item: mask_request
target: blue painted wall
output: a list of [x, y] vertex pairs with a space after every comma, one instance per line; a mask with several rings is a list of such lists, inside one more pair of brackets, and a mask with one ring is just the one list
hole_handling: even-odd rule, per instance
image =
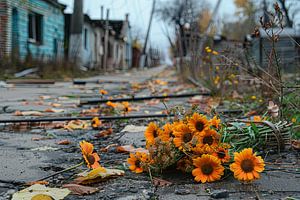
[[[37, 58], [50, 59], [57, 57], [62, 57], [64, 52], [64, 17], [63, 10], [61, 6], [56, 6], [46, 1], [42, 0], [8, 0], [8, 15], [9, 15], [7, 28], [8, 28], [8, 45], [9, 52], [14, 52], [12, 47], [17, 45], [18, 53], [21, 59], [23, 59], [30, 54], [33, 58]], [[29, 42], [28, 20], [29, 21], [28, 15], [32, 12], [42, 15], [42, 43], [38, 44], [39, 43]], [[13, 17], [13, 10], [17, 12], [17, 17]], [[13, 41], [16, 37], [18, 41]]]

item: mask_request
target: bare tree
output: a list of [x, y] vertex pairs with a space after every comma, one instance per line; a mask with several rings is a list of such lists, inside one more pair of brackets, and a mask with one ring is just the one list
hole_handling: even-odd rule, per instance
[[[174, 0], [170, 0], [161, 4], [159, 9], [156, 10], [156, 13], [159, 18], [165, 22], [168, 26], [172, 26], [174, 28], [177, 40], [178, 45], [181, 52], [177, 52], [182, 56], [186, 56], [188, 51], [188, 42], [186, 37], [187, 29], [191, 30], [192, 29], [198, 27], [198, 17], [203, 9], [208, 7], [207, 1], [191, 0]], [[169, 41], [170, 43], [170, 38], [167, 34]]]

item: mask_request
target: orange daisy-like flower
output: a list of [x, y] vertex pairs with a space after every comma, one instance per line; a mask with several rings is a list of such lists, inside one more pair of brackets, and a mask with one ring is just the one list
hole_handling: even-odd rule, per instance
[[156, 123], [152, 122], [150, 123], [149, 123], [145, 132], [144, 135], [145, 136], [147, 145], [151, 145], [155, 143], [155, 138], [157, 138], [161, 133], [161, 131]]
[[93, 128], [97, 128], [102, 124], [101, 119], [100, 121], [98, 117], [94, 117], [92, 120], [92, 123], [91, 124]]
[[221, 164], [220, 160], [214, 156], [206, 154], [202, 155], [202, 156], [195, 159], [193, 159], [193, 163], [196, 168], [192, 171], [192, 175], [195, 176], [195, 181], [204, 183], [207, 182], [212, 182], [220, 179], [221, 177], [224, 173], [224, 168]]
[[116, 108], [117, 104], [110, 101], [109, 101], [105, 104], [108, 106], [113, 107], [111, 108]]
[[263, 160], [260, 156], [256, 156], [255, 152], [254, 154], [252, 148], [248, 148], [243, 150], [240, 153], [236, 152], [234, 154], [234, 161], [235, 162], [230, 165], [230, 170], [234, 173], [234, 177], [239, 180], [248, 182], [260, 178], [260, 174], [259, 173], [263, 171], [265, 165]]
[[225, 163], [230, 161], [230, 156], [228, 151], [229, 150], [221, 146], [219, 146], [216, 150], [212, 155], [213, 155], [219, 159], [222, 163]]
[[190, 119], [188, 121], [188, 125], [191, 130], [191, 131], [196, 132], [202, 132], [208, 125], [208, 121], [206, 117], [206, 116], [198, 114], [199, 113], [194, 113]]
[[207, 145], [211, 147], [215, 147], [218, 146], [219, 142], [220, 136], [215, 130], [209, 129], [207, 129], [201, 133], [198, 137], [199, 137], [200, 144], [203, 145]]
[[217, 119], [217, 116], [214, 116], [213, 118], [209, 120], [209, 125], [214, 127], [215, 128], [219, 129], [221, 121], [218, 117]]
[[105, 90], [103, 89], [101, 89], [100, 91], [99, 89], [99, 93], [102, 95], [105, 95], [109, 93]]
[[181, 149], [185, 147], [189, 149], [189, 148], [193, 146], [194, 140], [194, 132], [190, 129], [188, 125], [185, 124], [181, 124], [176, 127], [173, 134], [175, 135], [175, 138], [173, 140], [174, 145], [179, 148]]
[[84, 159], [88, 167], [94, 169], [100, 167], [99, 160], [100, 162], [100, 158], [99, 156], [95, 151], [94, 153], [94, 148], [93, 144], [90, 143], [85, 141], [81, 141], [83, 142], [80, 142], [80, 146], [82, 153]]
[[140, 152], [136, 152], [135, 154], [130, 153], [130, 157], [127, 160], [128, 165], [129, 163], [129, 169], [134, 172], [137, 173], [142, 173], [143, 171], [142, 165], [144, 161], [145, 162], [146, 162], [148, 158], [148, 155], [145, 153]]
[[169, 123], [165, 124], [163, 127], [163, 131], [161, 133], [160, 137], [162, 140], [163, 141], [167, 142], [167, 141], [171, 140], [169, 139], [174, 137], [173, 132], [173, 125]]
[[130, 113], [128, 112], [132, 111], [132, 107], [131, 109], [129, 102], [122, 102], [123, 108], [124, 113]]

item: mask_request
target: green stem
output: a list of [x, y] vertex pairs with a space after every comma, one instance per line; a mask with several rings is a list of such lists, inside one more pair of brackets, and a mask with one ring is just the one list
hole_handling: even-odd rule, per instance
[[41, 181], [55, 176], [60, 174], [71, 170], [79, 167], [85, 163], [83, 162], [82, 162], [78, 164], [70, 167], [66, 169], [62, 170], [50, 175], [45, 177], [38, 180], [36, 181]]

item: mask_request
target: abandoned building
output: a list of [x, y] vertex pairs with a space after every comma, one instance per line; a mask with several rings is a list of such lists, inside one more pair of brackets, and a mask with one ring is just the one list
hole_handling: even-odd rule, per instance
[[[104, 70], [127, 69], [131, 67], [132, 63], [132, 42], [129, 22], [128, 20], [128, 16], [126, 16], [125, 20], [108, 20], [108, 28], [106, 25], [106, 20], [97, 20], [91, 19], [88, 15], [84, 15], [84, 18], [82, 34], [82, 44], [78, 52], [79, 62], [85, 67], [92, 69], [96, 69], [100, 71]], [[67, 45], [70, 41], [70, 37], [71, 14], [65, 14], [65, 25], [66, 23], [65, 31], [66, 33], [65, 38], [65, 42]], [[106, 26], [108, 31], [107, 46], [107, 53], [105, 53], [105, 38]], [[106, 68], [104, 66], [104, 57], [107, 56]], [[66, 49], [65, 56], [69, 55], [68, 50], [70, 49]]]
[[0, 0], [0, 57], [7, 56], [24, 59], [29, 56], [35, 59], [55, 59], [63, 57], [64, 47], [64, 13], [65, 6], [61, 4], [56, 0], [34, 0], [30, 1], [16, 0]]
[[[279, 40], [275, 44], [277, 54], [284, 71], [288, 72], [292, 72], [298, 70], [300, 65], [300, 49], [298, 44], [300, 43], [300, 32], [295, 29], [286, 27], [282, 30], [278, 28], [274, 28], [273, 33], [279, 33]], [[247, 44], [247, 49], [249, 54], [253, 59], [256, 63], [258, 65], [265, 67], [269, 64], [269, 59], [270, 53], [272, 49], [272, 44], [266, 32], [261, 28], [259, 37], [255, 37], [247, 36], [246, 40]]]

